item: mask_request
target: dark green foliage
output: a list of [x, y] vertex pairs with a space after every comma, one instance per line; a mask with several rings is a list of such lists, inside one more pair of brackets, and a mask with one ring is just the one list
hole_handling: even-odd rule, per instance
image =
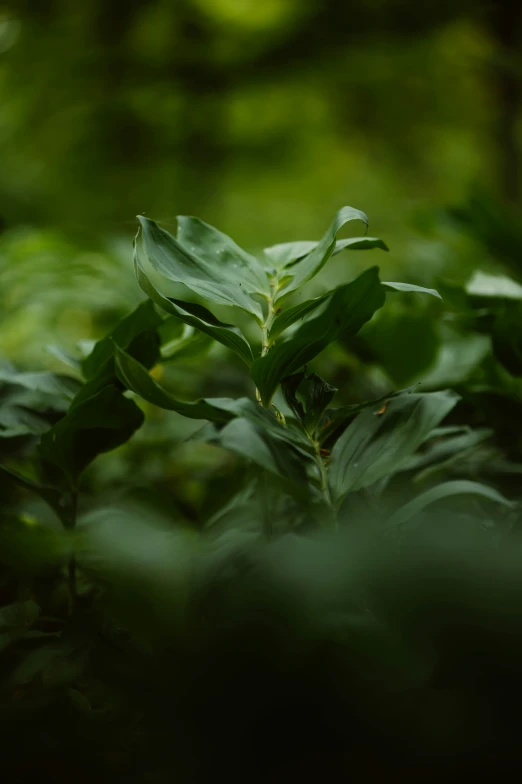
[[[160, 277], [153, 284], [135, 246], [135, 276], [148, 298], [72, 366], [82, 378], [19, 372], [7, 365], [0, 375], [3, 517], [0, 527], [0, 630], [2, 715], [6, 720], [7, 767], [19, 774], [17, 759], [43, 766], [46, 760], [69, 759], [91, 779], [205, 782], [226, 775], [228, 781], [303, 780], [308, 748], [315, 748], [322, 776], [369, 769], [364, 755], [385, 759], [386, 774], [420, 761], [427, 766], [500, 748], [504, 720], [517, 737], [521, 720], [490, 700], [501, 661], [512, 697], [520, 691], [522, 597], [519, 541], [522, 451], [517, 284], [477, 275], [468, 285], [442, 284], [449, 304], [425, 298], [419, 310], [411, 293], [438, 295], [434, 289], [381, 281], [376, 267], [300, 305], [285, 302], [339, 250], [387, 249], [382, 240], [336, 238], [343, 223], [367, 217], [353, 208], [343, 208], [321, 241], [275, 245], [259, 261], [219, 231], [195, 218], [179, 218], [177, 238], [141, 217], [144, 249]], [[313, 370], [333, 347], [348, 361], [332, 384]], [[171, 283], [182, 285], [203, 302], [169, 297]], [[479, 340], [479, 349], [455, 368], [458, 350]], [[457, 382], [441, 390], [448, 364]], [[228, 306], [224, 322], [207, 306]], [[201, 381], [184, 387], [181, 370]], [[371, 384], [377, 369], [384, 382]], [[453, 319], [439, 319], [443, 306]]]

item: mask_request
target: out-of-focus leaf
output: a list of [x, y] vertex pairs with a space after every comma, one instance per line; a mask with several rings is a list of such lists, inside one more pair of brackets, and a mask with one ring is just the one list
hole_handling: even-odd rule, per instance
[[[201, 356], [212, 346], [212, 338], [207, 334], [189, 325], [182, 322], [175, 316], [166, 319], [163, 325], [159, 329], [161, 362], [165, 363], [173, 360], [190, 359]], [[175, 322], [180, 329], [174, 331], [169, 328]]]
[[515, 505], [496, 490], [481, 483], [464, 480], [456, 480], [442, 483], [426, 491], [399, 509], [387, 521], [384, 527], [389, 528], [404, 524], [429, 505], [452, 496], [469, 494], [482, 497], [511, 508]]
[[56, 398], [64, 401], [69, 402], [73, 399], [79, 387], [79, 382], [75, 379], [68, 376], [47, 372], [19, 372], [0, 369], [0, 385], [4, 384], [15, 385], [22, 387], [33, 392], [40, 393], [48, 398]]
[[13, 603], [0, 608], [0, 652], [22, 637], [38, 618], [41, 612], [39, 606], [32, 600]]
[[81, 373], [81, 360], [77, 359], [67, 352], [60, 346], [53, 344], [49, 344], [51, 345], [46, 346], [46, 350], [53, 356], [76, 371]]
[[472, 373], [480, 364], [491, 350], [491, 341], [488, 335], [467, 334], [444, 340], [441, 345], [434, 364], [422, 377], [423, 389], [433, 389], [460, 384], [466, 381]]
[[303, 257], [294, 262], [281, 273], [282, 283], [275, 297], [275, 301], [280, 300], [297, 289], [304, 283], [313, 278], [322, 268], [326, 263], [335, 249], [337, 232], [347, 223], [354, 220], [361, 220], [367, 227], [368, 219], [364, 213], [356, 209], [346, 206], [339, 210], [328, 230], [313, 250]]
[[269, 282], [266, 273], [257, 258], [246, 252], [241, 248], [229, 237], [212, 226], [195, 217], [183, 216], [177, 216], [178, 226], [177, 238], [180, 244], [191, 253], [208, 263], [211, 270], [221, 278], [226, 277], [233, 281], [240, 280], [246, 292], [270, 296]]
[[40, 496], [56, 513], [60, 520], [65, 524], [71, 523], [70, 512], [60, 490], [50, 485], [41, 483], [22, 475], [18, 472], [4, 465], [0, 465], [0, 473], [7, 477], [17, 485], [28, 491]]
[[493, 430], [486, 428], [475, 429], [467, 428], [460, 428], [462, 432], [458, 432], [452, 435], [438, 434], [436, 429], [427, 440], [426, 447], [411, 457], [404, 463], [401, 469], [405, 471], [414, 470], [443, 461], [467, 451], [492, 436]]
[[120, 391], [113, 386], [107, 386], [98, 393], [73, 409], [49, 431], [42, 436], [39, 448], [40, 457], [44, 463], [57, 467], [67, 479], [70, 488], [75, 488], [80, 474], [98, 454], [109, 451], [126, 442], [143, 423], [144, 415], [134, 402], [124, 397]]
[[138, 216], [142, 231], [143, 244], [146, 254], [155, 270], [171, 281], [183, 284], [192, 291], [208, 300], [222, 305], [238, 307], [255, 317], [259, 321], [263, 320], [261, 306], [249, 296], [242, 283], [239, 268], [235, 269], [231, 265], [221, 266], [202, 258], [189, 250], [170, 234], [161, 228], [153, 221], [143, 216]]
[[391, 307], [387, 307], [379, 314], [379, 318], [367, 325], [360, 337], [369, 348], [382, 368], [396, 385], [402, 387], [419, 378], [433, 366], [436, 361], [441, 341], [436, 321], [428, 314], [416, 309], [408, 310]]
[[289, 339], [272, 347], [266, 355], [254, 361], [251, 370], [251, 374], [265, 405], [270, 402], [282, 378], [296, 372], [321, 352], [324, 348], [344, 334], [355, 334], [385, 302], [385, 293], [380, 283], [377, 266], [366, 271], [352, 282], [338, 287], [326, 298], [321, 314], [301, 325]]
[[467, 294], [474, 297], [487, 298], [500, 298], [522, 300], [522, 285], [507, 276], [501, 275], [492, 275], [484, 273], [480, 271], [476, 271], [466, 285], [465, 290]]
[[442, 300], [440, 293], [436, 289], [432, 289], [408, 283], [394, 282], [383, 282], [382, 284], [385, 288], [393, 291], [425, 293]]
[[63, 530], [58, 531], [38, 523], [27, 524], [22, 520], [16, 519], [14, 520], [5, 520], [0, 527], [0, 562], [12, 569], [19, 574], [38, 574], [65, 561], [72, 552], [72, 541]]
[[0, 438], [11, 438], [29, 435], [40, 435], [49, 429], [49, 423], [42, 417], [22, 407], [14, 405], [2, 406], [0, 409]]
[[253, 360], [252, 350], [249, 344], [238, 328], [222, 323], [208, 310], [201, 306], [167, 298], [156, 289], [146, 275], [141, 265], [138, 252], [137, 244], [135, 244], [135, 252], [134, 256], [136, 276], [139, 284], [143, 291], [161, 308], [172, 315], [176, 316], [185, 323], [197, 328], [236, 353], [249, 367]]
[[494, 322], [492, 332], [492, 337], [493, 349], [496, 357], [509, 372], [513, 376], [518, 377], [522, 376], [522, 309], [518, 303], [511, 307], [505, 308], [499, 313]]
[[427, 394], [413, 394], [394, 398], [382, 409], [375, 411], [368, 409], [362, 412], [346, 430], [333, 447], [330, 464], [329, 479], [333, 499], [338, 502], [349, 492], [370, 486], [382, 478], [399, 470], [417, 449], [427, 436], [443, 419], [456, 404], [458, 396], [449, 392], [436, 392]]
[[[134, 311], [123, 319], [109, 335], [97, 342], [92, 351], [82, 362], [82, 371], [87, 380], [91, 379], [99, 373], [107, 361], [112, 357], [114, 344], [124, 349], [144, 332], [153, 331], [160, 327], [164, 320], [156, 311], [152, 301], [148, 299], [140, 304]], [[156, 361], [157, 355], [152, 361]]]

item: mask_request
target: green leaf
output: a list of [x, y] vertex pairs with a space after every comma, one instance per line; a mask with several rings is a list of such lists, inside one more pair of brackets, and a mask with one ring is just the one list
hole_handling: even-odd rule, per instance
[[269, 339], [272, 342], [284, 331], [296, 322], [313, 312], [331, 296], [331, 291], [321, 296], [301, 303], [295, 306], [282, 311], [274, 320], [269, 332]]
[[[140, 304], [136, 309], [122, 320], [111, 333], [96, 343], [92, 351], [84, 360], [82, 364], [82, 371], [87, 380], [94, 378], [102, 369], [105, 364], [113, 355], [113, 348], [115, 344], [125, 349], [144, 332], [153, 332], [162, 325], [163, 319], [155, 310], [153, 302], [149, 299]], [[149, 366], [155, 363], [159, 355], [158, 349], [155, 355], [151, 356]], [[140, 361], [145, 362], [143, 356]]]
[[[472, 429], [468, 427], [459, 428], [453, 433], [444, 433], [445, 428], [435, 429], [429, 436], [423, 449], [408, 459], [403, 465], [401, 470], [407, 471], [415, 470], [444, 461], [450, 458], [455, 458], [491, 437], [494, 431], [487, 428]], [[438, 430], [444, 431], [439, 434]]]
[[311, 460], [292, 443], [284, 438], [282, 434], [275, 435], [273, 431], [266, 429], [255, 424], [252, 420], [242, 417], [238, 417], [227, 424], [209, 440], [236, 454], [249, 460], [270, 472], [296, 485], [308, 492], [307, 466], [311, 465]]
[[155, 270], [171, 281], [182, 284], [204, 298], [222, 305], [238, 307], [255, 317], [259, 321], [263, 320], [262, 310], [259, 304], [249, 297], [246, 288], [248, 284], [245, 279], [245, 290], [238, 270], [229, 265], [221, 267], [202, 258], [189, 250], [170, 234], [161, 228], [153, 221], [143, 216], [137, 216], [142, 229], [143, 246], [150, 261]]
[[144, 415], [134, 402], [124, 397], [120, 391], [113, 386], [107, 386], [93, 397], [86, 400], [73, 409], [50, 430], [42, 436], [39, 448], [39, 453], [44, 465], [56, 467], [66, 479], [71, 490], [76, 487], [79, 476], [87, 466], [100, 453], [109, 451], [126, 442], [143, 423]]
[[385, 395], [373, 400], [355, 404], [350, 404], [334, 409], [327, 409], [321, 423], [321, 431], [319, 437], [320, 443], [323, 444], [335, 435], [340, 435], [340, 431], [344, 429], [350, 421], [354, 419], [356, 415], [369, 408], [371, 408], [378, 411], [393, 398], [410, 394], [416, 390], [417, 386], [413, 386], [397, 391], [392, 391]]
[[301, 325], [289, 339], [271, 348], [266, 355], [254, 361], [251, 370], [251, 374], [265, 405], [269, 403], [283, 377], [293, 374], [320, 353], [324, 348], [344, 334], [355, 334], [385, 302], [385, 293], [379, 281], [378, 268], [374, 267], [366, 271], [352, 282], [338, 287], [325, 299], [321, 314]]
[[0, 473], [1, 473], [20, 487], [41, 497], [55, 512], [64, 525], [70, 524], [71, 520], [71, 511], [61, 491], [51, 485], [38, 482], [30, 478], [26, 477], [14, 470], [0, 464]]
[[65, 364], [72, 368], [77, 372], [81, 372], [81, 361], [73, 356], [67, 352], [60, 346], [54, 344], [46, 345], [47, 352]]
[[424, 492], [402, 507], [390, 517], [385, 525], [386, 528], [391, 528], [405, 523], [418, 514], [429, 505], [452, 496], [469, 494], [479, 496], [511, 508], [515, 506], [496, 490], [481, 483], [465, 480], [458, 480], [442, 483]]
[[256, 293], [266, 296], [270, 295], [269, 281], [263, 267], [257, 258], [246, 252], [235, 243], [231, 238], [210, 225], [195, 217], [177, 216], [178, 226], [177, 238], [180, 244], [206, 262], [219, 278], [226, 277], [233, 281], [241, 280], [244, 290], [250, 293]]
[[414, 394], [397, 397], [389, 401], [384, 410], [366, 410], [359, 414], [338, 440], [332, 450], [329, 473], [329, 480], [333, 499], [338, 502], [349, 492], [369, 486], [400, 469], [422, 443], [426, 437], [444, 418], [458, 401], [458, 396], [447, 391], [424, 394]]
[[307, 432], [313, 436], [325, 409], [331, 401], [338, 390], [315, 373], [308, 376], [303, 372], [283, 379], [281, 386], [287, 403], [301, 421]]
[[28, 410], [24, 407], [10, 404], [11, 405], [3, 405], [0, 409], [0, 438], [14, 438], [33, 435], [40, 435], [46, 431], [49, 427], [49, 422], [42, 417]]
[[217, 407], [209, 400], [200, 400], [193, 402], [184, 402], [175, 398], [156, 381], [139, 362], [119, 348], [115, 347], [117, 374], [123, 384], [130, 390], [139, 395], [145, 400], [163, 409], [173, 411], [193, 419], [205, 419], [224, 422], [228, 421], [232, 415]]
[[173, 360], [190, 359], [196, 357], [200, 357], [209, 350], [213, 343], [212, 338], [208, 335], [193, 327], [180, 321], [176, 315], [166, 319], [163, 325], [159, 329], [161, 362], [166, 363]]
[[320, 271], [334, 251], [336, 246], [336, 235], [346, 223], [355, 220], [361, 220], [367, 227], [368, 223], [367, 216], [359, 210], [349, 207], [343, 207], [336, 215], [331, 225], [323, 237], [312, 251], [302, 258], [292, 263], [290, 267], [285, 267], [285, 277], [291, 278], [288, 282], [283, 284], [276, 296], [275, 301], [280, 300], [312, 278]]
[[474, 297], [487, 298], [500, 298], [522, 300], [522, 286], [515, 281], [508, 277], [503, 275], [492, 275], [484, 273], [480, 271], [476, 271], [466, 285], [465, 290], [467, 294]]
[[166, 297], [156, 289], [146, 275], [141, 265], [137, 246], [135, 243], [135, 253], [134, 257], [136, 276], [139, 284], [143, 291], [160, 307], [167, 312], [178, 317], [181, 321], [194, 327], [207, 334], [236, 353], [249, 367], [252, 363], [253, 357], [251, 347], [238, 328], [220, 322], [208, 309], [198, 305], [174, 300]]
[[79, 387], [79, 382], [74, 378], [49, 372], [18, 372], [14, 370], [10, 370], [0, 369], [0, 384], [16, 385], [45, 396], [44, 401], [58, 399], [68, 404], [74, 397]]
[[[316, 249], [319, 244], [319, 241], [295, 241], [297, 242], [282, 243], [263, 250], [268, 260], [266, 267], [269, 270], [275, 269], [278, 272], [298, 261]], [[340, 240], [338, 240], [332, 253], [333, 256], [346, 249], [357, 250], [367, 250], [378, 248], [388, 252], [389, 249], [381, 239], [369, 237], [356, 237]]]
[[408, 283], [394, 282], [383, 282], [382, 284], [386, 289], [403, 292], [415, 292], [428, 294], [442, 300], [440, 293], [436, 290], [423, 287]]
[[435, 319], [421, 309], [413, 308], [393, 307], [393, 301], [379, 316], [366, 327], [361, 337], [364, 346], [369, 348], [379, 365], [397, 386], [403, 387], [412, 381], [422, 377], [436, 362], [441, 343], [438, 325]]

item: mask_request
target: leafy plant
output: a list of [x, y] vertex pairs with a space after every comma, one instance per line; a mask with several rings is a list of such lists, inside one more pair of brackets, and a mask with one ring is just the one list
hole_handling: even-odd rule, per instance
[[[314, 724], [322, 743], [345, 739], [351, 720], [360, 728], [375, 721], [393, 689], [422, 689], [435, 669], [432, 638], [418, 641], [411, 618], [421, 612], [414, 599], [401, 596], [392, 608], [388, 598], [398, 573], [407, 570], [397, 589], [409, 595], [408, 575], [425, 553], [423, 539], [438, 525], [444, 541], [448, 522], [465, 548], [490, 546], [519, 523], [518, 494], [479, 481], [487, 461], [505, 477], [516, 476], [518, 463], [509, 461], [496, 440], [497, 430], [467, 419], [472, 391], [466, 380], [455, 389], [390, 388], [378, 396], [333, 406], [338, 389], [313, 370], [331, 344], [351, 344], [391, 299], [426, 294], [440, 307], [438, 291], [404, 283], [382, 281], [377, 266], [309, 300], [303, 290], [334, 254], [347, 250], [388, 250], [383, 241], [365, 236], [339, 240], [340, 228], [352, 221], [369, 222], [362, 212], [345, 206], [320, 241], [277, 244], [258, 258], [244, 251], [223, 233], [195, 218], [180, 217], [176, 238], [143, 216], [134, 245], [135, 276], [147, 298], [102, 339], [76, 358], [54, 350], [76, 374], [26, 373], [4, 364], [0, 373], [0, 479], [6, 490], [0, 536], [4, 606], [0, 614], [0, 648], [12, 657], [1, 676], [7, 716], [38, 717], [33, 733], [37, 759], [48, 742], [49, 732], [75, 748], [75, 758], [91, 766], [82, 738], [93, 738], [106, 772], [111, 743], [124, 751], [128, 776], [130, 748], [145, 760], [136, 775], [156, 776], [158, 767], [172, 769], [171, 744], [176, 744], [176, 772], [189, 780], [204, 781], [230, 763], [225, 729], [217, 714], [221, 682], [242, 725], [233, 724], [241, 741], [235, 777], [256, 751], [254, 739], [273, 719], [272, 695], [277, 694], [279, 727], [304, 728], [302, 716], [329, 715], [325, 726]], [[202, 477], [202, 496], [188, 515], [163, 505], [102, 497], [89, 485], [91, 467], [104, 453], [117, 451], [154, 418], [156, 409], [167, 411], [160, 428], [173, 416], [194, 423], [184, 444], [174, 439], [170, 447], [187, 463], [189, 451], [216, 446], [231, 458], [221, 474], [216, 462]], [[222, 389], [211, 350], [227, 351], [242, 375], [244, 394], [183, 399], [165, 371], [194, 359], [208, 363], [211, 389]], [[518, 373], [517, 328], [505, 304], [476, 308], [472, 293], [445, 287], [452, 308], [456, 298], [474, 329], [491, 332], [499, 362]], [[327, 682], [331, 676], [339, 686], [342, 705], [333, 706]], [[267, 770], [277, 761], [277, 746], [267, 752]], [[396, 377], [409, 379], [408, 362], [404, 362]], [[415, 726], [417, 709], [410, 710], [404, 723]], [[411, 561], [401, 551], [405, 541], [412, 550]], [[137, 483], [136, 471], [127, 477], [128, 487]], [[188, 467], [178, 485], [191, 479]], [[378, 357], [378, 330], [372, 339]], [[311, 709], [302, 703], [309, 691]], [[177, 483], [166, 470], [166, 483]], [[254, 689], [250, 706], [244, 699]]]

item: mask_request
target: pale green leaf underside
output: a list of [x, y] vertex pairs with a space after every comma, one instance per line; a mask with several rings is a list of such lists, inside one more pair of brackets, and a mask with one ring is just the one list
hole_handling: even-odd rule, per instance
[[270, 295], [269, 281], [263, 267], [256, 257], [246, 252], [229, 237], [212, 226], [197, 218], [188, 216], [177, 216], [178, 226], [177, 238], [179, 242], [185, 249], [203, 259], [218, 276], [224, 275], [232, 280], [241, 282], [244, 289], [249, 293], [258, 293], [266, 296]]
[[387, 289], [403, 292], [414, 292], [428, 294], [442, 300], [440, 293], [434, 289], [427, 288], [413, 284], [398, 282], [383, 282], [382, 285]]
[[262, 319], [262, 310], [260, 305], [251, 298], [243, 287], [242, 281], [237, 269], [211, 262], [190, 251], [169, 233], [162, 229], [153, 221], [143, 216], [138, 216], [142, 231], [143, 247], [154, 269], [170, 281], [183, 284], [195, 293], [214, 303], [229, 306], [238, 307], [260, 320]]
[[141, 288], [153, 302], [165, 311], [176, 316], [182, 321], [204, 332], [236, 353], [249, 367], [252, 363], [253, 357], [251, 347], [238, 328], [223, 323], [214, 317], [212, 313], [205, 308], [187, 303], [183, 303], [168, 298], [159, 292], [148, 278], [142, 267], [136, 243], [134, 257], [136, 277]]

